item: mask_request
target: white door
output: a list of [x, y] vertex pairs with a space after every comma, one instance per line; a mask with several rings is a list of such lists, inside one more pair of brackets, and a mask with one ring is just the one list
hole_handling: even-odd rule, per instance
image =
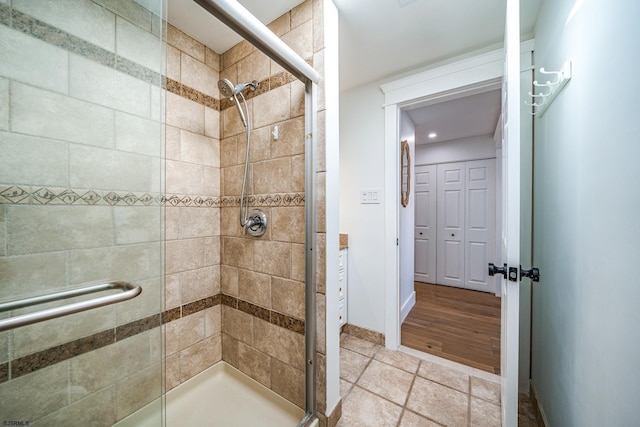
[[[507, 0], [505, 39], [505, 71], [504, 75], [502, 116], [503, 120], [503, 155], [502, 159], [503, 171], [503, 187], [502, 262], [496, 264], [506, 263], [509, 267], [519, 268], [520, 264], [520, 117], [521, 100], [520, 95], [520, 43], [519, 0]], [[502, 293], [501, 366], [502, 378], [502, 426], [517, 426], [518, 418], [518, 410], [519, 311], [520, 287], [519, 277], [514, 282], [497, 275], [501, 279]]]
[[414, 234], [415, 238], [415, 276], [413, 280], [428, 283], [436, 283], [436, 228], [437, 224], [436, 207], [436, 165], [429, 165], [427, 166], [416, 166], [415, 171], [415, 230]]
[[465, 279], [464, 265], [465, 217], [465, 176], [466, 170], [464, 162], [437, 165], [438, 186], [437, 214], [438, 218], [437, 237], [437, 284], [460, 287], [464, 287]]
[[495, 292], [495, 281], [493, 277], [488, 277], [487, 264], [493, 261], [495, 254], [495, 159], [486, 159], [466, 162], [466, 186], [465, 243], [465, 288], [487, 292]]

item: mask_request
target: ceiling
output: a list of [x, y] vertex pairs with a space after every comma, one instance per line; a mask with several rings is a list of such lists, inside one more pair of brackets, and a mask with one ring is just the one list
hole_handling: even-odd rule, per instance
[[[493, 45], [498, 46], [503, 42], [506, 0], [333, 0], [339, 10], [340, 88], [345, 91], [367, 83], [379, 81], [418, 68]], [[500, 96], [496, 91], [412, 109], [409, 113], [416, 126], [416, 142], [435, 142], [493, 133], [500, 113]], [[169, 0], [168, 19], [170, 23], [219, 53], [223, 53], [242, 39], [192, 0]], [[303, 0], [237, 0], [262, 22], [266, 24], [303, 2]], [[527, 39], [532, 34], [542, 0], [521, 0], [521, 35]], [[427, 141], [421, 134], [433, 130], [438, 133], [438, 137]]]

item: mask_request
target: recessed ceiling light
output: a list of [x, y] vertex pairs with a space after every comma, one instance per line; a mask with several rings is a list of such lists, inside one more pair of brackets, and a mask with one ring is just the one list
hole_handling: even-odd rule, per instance
[[428, 136], [431, 140], [432, 139], [437, 137], [437, 134], [434, 132], [432, 132], [428, 134]]

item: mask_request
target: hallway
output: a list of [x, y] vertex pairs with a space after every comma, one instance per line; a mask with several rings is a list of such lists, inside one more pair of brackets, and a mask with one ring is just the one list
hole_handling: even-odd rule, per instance
[[493, 294], [446, 286], [415, 282], [416, 303], [401, 326], [401, 345], [492, 373], [500, 375], [500, 344], [501, 300]]
[[[424, 427], [444, 425], [453, 426], [500, 426], [500, 377], [425, 354], [422, 358], [398, 351], [394, 351], [347, 334], [342, 334], [340, 360], [341, 368], [340, 393], [343, 400], [342, 417], [337, 427]], [[537, 425], [530, 405], [521, 395], [519, 422], [520, 427], [532, 427]]]

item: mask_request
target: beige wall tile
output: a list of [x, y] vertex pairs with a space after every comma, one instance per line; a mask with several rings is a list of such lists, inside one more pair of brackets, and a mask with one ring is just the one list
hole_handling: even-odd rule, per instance
[[296, 192], [305, 192], [305, 160], [304, 155], [299, 155], [291, 157], [292, 167], [292, 176], [291, 191]]
[[9, 80], [4, 78], [0, 78], [0, 130], [9, 130], [9, 102], [10, 98], [9, 93]]
[[291, 10], [291, 27], [293, 28], [297, 27], [303, 23], [312, 19], [312, 15], [313, 11], [312, 6], [312, 0], [305, 0], [305, 1]]
[[262, 194], [284, 192], [288, 192], [292, 190], [292, 158], [286, 157], [267, 161], [258, 162], [253, 165], [253, 185], [255, 194]]
[[160, 278], [155, 278], [144, 281], [139, 281], [135, 284], [142, 286], [142, 293], [137, 297], [131, 300], [115, 305], [116, 313], [116, 325], [119, 326], [160, 313], [163, 309], [162, 302], [162, 283]]
[[0, 29], [0, 52], [2, 52], [2, 59], [0, 63], [0, 75], [16, 80], [57, 92], [68, 93], [68, 80], [69, 76], [68, 63], [68, 53], [63, 49], [51, 45], [45, 42], [16, 30], [11, 29], [3, 25]]
[[254, 272], [248, 270], [243, 269], [239, 270], [238, 283], [238, 298], [264, 307], [271, 308], [271, 276]]
[[221, 167], [225, 167], [237, 165], [239, 164], [238, 158], [237, 141], [241, 136], [233, 136], [221, 140], [220, 147], [220, 159]]
[[208, 337], [217, 335], [221, 343], [222, 321], [222, 305], [218, 305], [204, 310], [205, 320], [205, 335]]
[[211, 49], [205, 46], [205, 64], [215, 70], [219, 72], [221, 69], [220, 59], [221, 59], [219, 54], [215, 52]]
[[238, 345], [238, 362], [240, 370], [255, 380], [267, 387], [271, 387], [271, 357], [266, 354], [256, 350], [244, 343], [240, 342]]
[[260, 272], [281, 277], [288, 278], [291, 270], [291, 245], [287, 243], [268, 241], [263, 241], [255, 240], [253, 248], [254, 252], [253, 256], [254, 264], [254, 270]]
[[113, 147], [115, 139], [113, 111], [104, 107], [16, 83], [11, 84], [11, 129], [15, 132], [80, 143], [106, 147]]
[[204, 187], [203, 194], [206, 195], [216, 196], [220, 196], [220, 168], [216, 167], [204, 166]]
[[[231, 336], [223, 332], [222, 336], [223, 356], [223, 360], [228, 363], [237, 368], [238, 368], [239, 364], [238, 349], [239, 341]], [[223, 309], [224, 312], [224, 306]]]
[[185, 304], [217, 294], [220, 289], [220, 277], [219, 266], [211, 266], [185, 272], [181, 274], [180, 282], [181, 296], [181, 304]]
[[305, 290], [304, 283], [295, 281], [273, 277], [272, 281], [271, 290], [271, 306], [273, 310], [296, 317], [300, 319], [304, 319], [305, 311]]
[[326, 354], [326, 296], [322, 294], [316, 294], [316, 320], [317, 318], [316, 327], [316, 340], [317, 350], [319, 353]]
[[149, 32], [144, 30], [124, 19], [117, 17], [116, 22], [116, 51], [118, 55], [123, 57], [157, 72], [161, 72], [163, 64], [162, 51], [162, 43], [160, 39]]
[[69, 95], [115, 109], [144, 117], [150, 117], [151, 97], [150, 84], [109, 67], [94, 62], [86, 58], [75, 55], [70, 55], [69, 62]]
[[[222, 127], [222, 133], [221, 137], [225, 138], [245, 132], [245, 128], [242, 122], [241, 117], [235, 106], [221, 111], [222, 119], [221, 123]], [[247, 101], [247, 107], [249, 110], [249, 116], [253, 118], [254, 117], [253, 108], [254, 100], [258, 98], [255, 98]], [[245, 109], [244, 104], [240, 100], [243, 111]]]
[[169, 355], [181, 351], [205, 338], [205, 322], [206, 318], [203, 312], [200, 312], [175, 320], [166, 324], [166, 354]]
[[61, 0], [54, 2], [34, 2], [30, 0], [12, 0], [13, 7], [29, 15], [99, 46], [110, 51], [115, 51], [115, 15], [106, 9], [89, 0]]
[[204, 252], [204, 266], [214, 266], [220, 264], [221, 254], [221, 244], [219, 235], [212, 237], [207, 237], [203, 238]]
[[203, 135], [205, 126], [204, 121], [204, 106], [175, 94], [168, 92], [166, 94], [166, 124], [188, 130]]
[[[253, 99], [253, 110], [252, 119], [254, 128], [258, 128], [290, 118], [290, 89], [289, 85], [285, 85], [273, 90], [272, 90]], [[227, 135], [225, 126], [225, 136]], [[232, 110], [229, 109], [224, 112]]]
[[297, 80], [290, 84], [291, 90], [291, 118], [295, 117], [304, 116], [305, 112], [305, 86], [301, 81]]
[[220, 80], [225, 79], [226, 79], [230, 80], [233, 85], [237, 84], [238, 80], [237, 68], [237, 64], [234, 64], [230, 66], [224, 66], [220, 71]]
[[286, 13], [282, 15], [267, 25], [268, 28], [278, 36], [281, 36], [286, 33], [290, 31], [291, 27], [291, 16], [290, 12], [286, 12]]
[[170, 274], [165, 276], [165, 309], [169, 309], [181, 306], [180, 285], [180, 273], [175, 274]]
[[27, 183], [33, 185], [68, 187], [69, 180], [68, 149], [69, 144], [46, 139], [1, 132], [0, 137], [0, 165], [0, 182], [7, 183]]
[[305, 281], [305, 256], [306, 256], [304, 244], [291, 244], [292, 254], [292, 258], [291, 279], [299, 281]]
[[[103, 307], [86, 312], [78, 313], [60, 318], [50, 320], [37, 324], [22, 327], [19, 332], [14, 334], [12, 350], [14, 358], [37, 352], [64, 343], [110, 329], [115, 327], [115, 307]], [[64, 303], [77, 302], [83, 298], [66, 299]]]
[[294, 28], [288, 33], [282, 36], [282, 40], [304, 59], [312, 58], [314, 52], [313, 45], [313, 23], [309, 20]]
[[79, 284], [115, 278], [130, 281], [137, 281], [159, 276], [161, 272], [161, 243], [151, 243], [143, 244], [98, 248], [73, 250], [69, 252], [69, 278], [70, 284]]
[[304, 364], [305, 353], [304, 336], [272, 324], [258, 318], [253, 317], [254, 337], [254, 347], [259, 350], [277, 359], [298, 369], [303, 370], [305, 363]]
[[248, 314], [224, 305], [222, 308], [223, 318], [222, 324], [223, 332], [240, 341], [249, 344], [253, 342], [254, 336], [254, 328], [253, 321], [254, 317]]
[[[71, 403], [80, 400], [109, 386], [126, 377], [151, 365], [148, 333], [142, 333], [99, 349], [75, 357], [70, 360], [70, 370], [69, 379], [71, 393], [70, 397]], [[124, 359], [128, 363], [121, 363]]]
[[[145, 5], [139, 4], [144, 2], [133, 2], [126, 0], [100, 0], [98, 4], [103, 4], [106, 8], [133, 23], [137, 26], [148, 32], [152, 31], [151, 19], [158, 20], [158, 16], [162, 14], [159, 8], [161, 7], [160, 2], [155, 1], [155, 5], [147, 1]], [[154, 10], [155, 16], [153, 14], [150, 10]]]
[[316, 224], [318, 232], [326, 232], [326, 173], [322, 172], [317, 174], [316, 189]]
[[116, 111], [115, 114], [115, 134], [116, 148], [124, 151], [142, 154], [150, 156], [160, 157], [162, 145], [162, 126], [158, 121], [146, 119]]
[[115, 238], [116, 244], [127, 244], [159, 241], [161, 236], [161, 228], [163, 225], [161, 221], [161, 213], [159, 208], [155, 206], [137, 206], [133, 207], [129, 206], [124, 207], [116, 206], [113, 210], [115, 234]]
[[179, 208], [179, 232], [180, 238], [190, 238], [210, 236], [215, 236], [220, 234], [220, 212], [218, 208], [192, 207]]
[[122, 380], [116, 384], [116, 394], [117, 400], [116, 405], [116, 413], [117, 419], [121, 419], [141, 408], [161, 395], [162, 391], [162, 366], [160, 362], [148, 368], [138, 372]]
[[104, 425], [111, 425], [116, 423], [116, 387], [112, 386], [104, 389], [68, 406], [63, 407], [63, 408], [43, 418], [39, 419], [35, 425], [51, 426], [70, 425], [90, 425], [95, 424], [97, 420]]
[[[317, 110], [322, 111], [326, 109], [325, 96], [325, 88], [324, 81], [322, 80], [318, 86], [317, 97], [317, 104], [318, 102]], [[315, 70], [324, 70], [324, 49], [316, 52], [313, 56], [313, 62]]]
[[197, 238], [195, 239], [187, 239], [171, 241], [166, 241], [166, 265], [165, 270], [168, 274], [177, 272], [190, 270], [203, 267], [204, 263], [204, 248], [202, 239]]
[[324, 49], [324, 7], [323, 0], [312, 0], [313, 12], [313, 43], [314, 53]]
[[165, 159], [176, 160], [180, 160], [180, 129], [172, 126], [165, 125]]
[[305, 399], [305, 379], [304, 372], [293, 367], [276, 359], [272, 359], [271, 378], [271, 386], [272, 390], [290, 401], [299, 407], [304, 409]]
[[238, 276], [239, 272], [238, 268], [226, 265], [221, 265], [221, 289], [224, 294], [238, 297], [239, 288], [238, 290]]
[[202, 61], [197, 60], [189, 55], [182, 53], [181, 56], [181, 83], [212, 97], [217, 98], [219, 97], [219, 93], [217, 83], [219, 75], [218, 72], [209, 67]]
[[305, 243], [305, 207], [275, 207], [271, 209], [271, 225], [272, 239], [277, 241], [297, 243]]
[[69, 147], [69, 164], [70, 176], [69, 181], [71, 188], [82, 188], [142, 192], [158, 192], [160, 188], [160, 158], [143, 155], [74, 144]]
[[205, 194], [204, 170], [203, 166], [190, 163], [168, 160], [166, 163], [166, 189], [167, 193], [201, 195]]
[[180, 352], [181, 380], [183, 382], [187, 380], [206, 369], [212, 366], [222, 359], [221, 340], [220, 334], [199, 342], [191, 346]]
[[174, 388], [180, 384], [181, 377], [180, 358], [180, 353], [174, 353], [173, 355], [169, 355], [166, 357], [165, 368], [165, 382], [166, 392]]
[[211, 108], [205, 106], [205, 135], [216, 139], [220, 139], [220, 112]]
[[241, 228], [239, 224], [239, 207], [221, 207], [220, 210], [220, 234], [226, 236], [241, 237]]
[[316, 265], [316, 276], [317, 292], [324, 294], [326, 293], [326, 234], [322, 233], [317, 233], [317, 242]]
[[[269, 159], [271, 156], [271, 141], [272, 137], [271, 132], [271, 128], [267, 126], [251, 132], [250, 161], [255, 162]], [[246, 154], [246, 137], [238, 135], [237, 139], [239, 159], [238, 157], [238, 163], [244, 163]]]
[[326, 111], [322, 111], [318, 113], [317, 149], [316, 156], [316, 169], [318, 172], [322, 172], [326, 171]]
[[228, 50], [221, 55], [223, 69], [226, 69], [252, 53], [255, 49], [252, 44], [245, 40], [237, 44], [233, 47]]
[[288, 120], [278, 124], [279, 128], [279, 140], [271, 140], [271, 156], [274, 158], [279, 157], [290, 156], [298, 154], [303, 154], [305, 150], [305, 126], [304, 117], [299, 117], [297, 118]]
[[187, 35], [170, 24], [167, 24], [167, 42], [171, 45], [182, 51], [187, 53], [198, 60], [204, 62], [205, 58], [205, 46]]
[[191, 163], [219, 167], [219, 141], [216, 139], [181, 129], [180, 136], [180, 160]]
[[256, 81], [260, 82], [263, 80], [268, 78], [270, 74], [270, 58], [260, 51], [256, 50], [250, 54], [237, 62], [238, 72], [238, 82], [234, 82], [235, 84], [240, 83]]
[[7, 211], [8, 231], [8, 239], [7, 243], [8, 253], [13, 255], [69, 249], [111, 245], [113, 241], [112, 220], [112, 210], [108, 207], [99, 207], [83, 208], [76, 206], [44, 206], [14, 205]]
[[[241, 195], [243, 179], [244, 175], [244, 165], [237, 165], [239, 166], [227, 167], [222, 170], [223, 177], [222, 196], [239, 196]], [[248, 174], [248, 180], [251, 176], [251, 167]], [[247, 189], [250, 184], [250, 179], [247, 183]]]
[[167, 65], [166, 70], [166, 76], [171, 79], [180, 83], [181, 79], [181, 54], [180, 50], [170, 45], [166, 45], [166, 61]]
[[[2, 384], [2, 416], [8, 420], [34, 420], [59, 409], [68, 404], [68, 380], [69, 362], [67, 361], [44, 368]], [[48, 390], [44, 394], [42, 390]]]
[[0, 257], [0, 291], [0, 300], [7, 301], [29, 295], [39, 295], [49, 292], [53, 283], [58, 290], [66, 286], [67, 280], [66, 266], [67, 262], [67, 254], [62, 252], [47, 253], [8, 257]]
[[248, 239], [249, 238], [244, 238], [222, 237], [222, 263], [228, 265], [249, 269], [253, 269], [254, 247], [254, 243], [259, 243]]

